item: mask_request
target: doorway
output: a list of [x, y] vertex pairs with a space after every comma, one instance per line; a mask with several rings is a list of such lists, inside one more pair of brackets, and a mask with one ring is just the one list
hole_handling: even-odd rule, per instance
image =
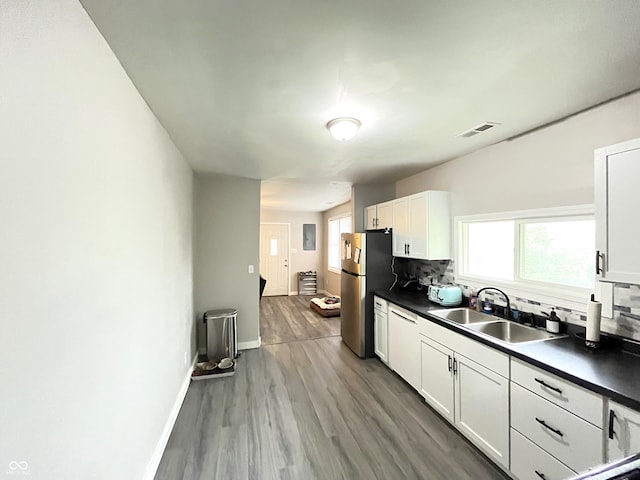
[[260, 273], [267, 281], [263, 296], [275, 296], [288, 295], [290, 290], [289, 253], [290, 224], [276, 223], [261, 223], [260, 232]]

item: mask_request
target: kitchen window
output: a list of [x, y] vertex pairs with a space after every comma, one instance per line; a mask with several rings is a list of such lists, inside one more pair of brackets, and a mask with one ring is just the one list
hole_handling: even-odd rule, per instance
[[343, 233], [352, 233], [352, 219], [351, 215], [343, 215], [345, 216], [333, 217], [328, 220], [328, 266], [329, 270], [339, 273], [341, 269], [340, 242], [342, 232]]
[[545, 297], [540, 301], [563, 306], [563, 299], [575, 304], [565, 306], [572, 308], [577, 303], [583, 304], [596, 287], [595, 276], [595, 222], [592, 206], [562, 208], [462, 217], [456, 217], [456, 282], [477, 288], [490, 285], [504, 288], [513, 294], [531, 299], [533, 294], [537, 297]]

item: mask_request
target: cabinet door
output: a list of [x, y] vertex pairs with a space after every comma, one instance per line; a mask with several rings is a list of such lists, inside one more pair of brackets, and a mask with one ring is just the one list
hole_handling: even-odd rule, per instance
[[481, 449], [498, 463], [509, 469], [509, 380], [463, 356], [456, 354], [454, 359], [455, 383], [455, 423], [462, 432]]
[[377, 224], [377, 228], [382, 229], [389, 228], [393, 228], [393, 201], [389, 201], [377, 205], [377, 217], [378, 219]]
[[409, 257], [407, 250], [410, 242], [409, 203], [408, 197], [404, 197], [393, 201], [393, 255], [399, 257]]
[[377, 225], [377, 205], [373, 205], [365, 208], [364, 216], [365, 216], [364, 222], [365, 226], [365, 230], [370, 230], [378, 228]]
[[421, 377], [420, 392], [427, 402], [443, 416], [451, 422], [454, 422], [454, 394], [453, 371], [453, 352], [448, 348], [427, 337], [421, 335]]
[[394, 309], [390, 308], [388, 316], [389, 328], [389, 366], [414, 388], [419, 390], [420, 374], [420, 341], [417, 326], [417, 321], [415, 315]]
[[601, 268], [600, 279], [605, 281], [640, 284], [640, 252], [637, 247], [637, 239], [640, 235], [640, 223], [634, 221], [635, 209], [640, 202], [640, 191], [636, 183], [640, 175], [640, 138], [628, 142], [595, 150], [595, 176], [596, 248], [603, 257], [599, 263]]
[[451, 225], [450, 202], [450, 197], [449, 193], [440, 191], [429, 191], [427, 194], [427, 214], [426, 219], [427, 223], [426, 232], [427, 243], [426, 258], [431, 260], [451, 258], [450, 246], [451, 240]]
[[610, 400], [609, 405], [607, 424], [607, 446], [608, 452], [607, 461], [610, 462], [640, 452], [640, 412], [635, 411]]
[[409, 196], [409, 211], [410, 239], [409, 258], [427, 259], [427, 246], [428, 232], [427, 228], [428, 200], [428, 196], [426, 192]]
[[386, 364], [388, 364], [388, 329], [387, 314], [379, 311], [380, 310], [374, 310], [374, 350], [376, 355]]

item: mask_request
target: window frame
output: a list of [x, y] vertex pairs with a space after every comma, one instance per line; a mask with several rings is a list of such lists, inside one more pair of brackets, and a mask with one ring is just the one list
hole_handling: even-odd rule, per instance
[[[335, 273], [341, 273], [341, 266], [334, 267], [330, 264], [331, 260], [330, 254], [332, 245], [331, 238], [331, 221], [337, 221], [339, 226], [341, 220], [345, 218], [350, 218], [351, 225], [350, 232], [342, 232], [338, 226], [338, 228], [340, 237], [342, 233], [353, 233], [353, 217], [351, 213], [344, 213], [328, 218], [327, 223], [327, 265], [328, 271]], [[340, 238], [338, 238], [338, 256], [340, 260]]]
[[[527, 223], [595, 219], [594, 205], [577, 205], [579, 206], [560, 207], [460, 216], [454, 217], [455, 282], [464, 285], [477, 289], [488, 286], [494, 286], [505, 290], [508, 295], [537, 301], [578, 311], [585, 311], [588, 298], [591, 293], [596, 292], [597, 297], [607, 296], [606, 288], [594, 277], [594, 289], [575, 287], [523, 279], [520, 276], [522, 239], [520, 235], [520, 225]], [[467, 263], [466, 252], [467, 238], [465, 225], [472, 222], [514, 221], [514, 247], [513, 280], [505, 280], [467, 274], [465, 270]], [[604, 301], [608, 303], [606, 297]]]

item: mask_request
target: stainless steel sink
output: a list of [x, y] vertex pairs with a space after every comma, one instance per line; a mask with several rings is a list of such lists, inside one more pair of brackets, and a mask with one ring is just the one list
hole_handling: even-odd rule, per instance
[[430, 313], [444, 319], [461, 324], [471, 324], [491, 322], [494, 322], [499, 318], [494, 316], [475, 311], [467, 308], [455, 308], [451, 309], [447, 309], [433, 310], [428, 313]]
[[550, 340], [564, 337], [565, 335], [554, 334], [543, 330], [536, 329], [505, 320], [501, 320], [488, 323], [467, 325], [467, 328], [484, 335], [486, 335], [509, 344], [515, 344], [535, 341]]

